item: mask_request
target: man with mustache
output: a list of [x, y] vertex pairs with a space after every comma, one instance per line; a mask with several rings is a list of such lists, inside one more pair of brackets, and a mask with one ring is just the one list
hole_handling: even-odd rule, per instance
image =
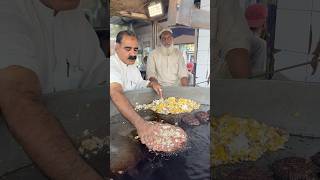
[[134, 64], [138, 50], [138, 41], [136, 35], [131, 31], [127, 30], [125, 31], [120, 31], [117, 35], [116, 39], [115, 54], [110, 57], [110, 95], [113, 102], [121, 114], [135, 126], [141, 141], [143, 143], [150, 149], [154, 149], [154, 137], [156, 134], [158, 129], [158, 125], [151, 124], [146, 121], [136, 112], [131, 104], [124, 94], [124, 91], [133, 90], [150, 87], [162, 98], [162, 91], [161, 87], [157, 81], [151, 80], [143, 80], [139, 70]]
[[[42, 99], [42, 94], [51, 93], [62, 90], [95, 87], [102, 81], [106, 81], [106, 59], [101, 50], [96, 34], [82, 12], [78, 7], [81, 0], [0, 0], [0, 7], [0, 89], [0, 113], [14, 137], [31, 159], [45, 174], [49, 179], [64, 180], [102, 180], [103, 178], [80, 157], [79, 153], [72, 143], [70, 138], [59, 121], [46, 107]], [[0, 165], [7, 166], [4, 161]]]
[[177, 49], [173, 47], [173, 41], [172, 30], [169, 28], [165, 28], [159, 32], [159, 37], [161, 41], [161, 46], [157, 48], [151, 53], [147, 62], [147, 78], [151, 81], [159, 82], [163, 86], [188, 86], [188, 74], [186, 65], [181, 52]]

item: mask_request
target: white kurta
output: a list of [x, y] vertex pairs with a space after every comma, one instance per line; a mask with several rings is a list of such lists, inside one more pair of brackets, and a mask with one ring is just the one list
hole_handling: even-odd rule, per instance
[[181, 53], [178, 49], [174, 48], [172, 52], [172, 53], [169, 54], [165, 53], [161, 48], [163, 47], [159, 47], [152, 51], [148, 59], [147, 64], [147, 78], [154, 77], [158, 80], [160, 85], [165, 86], [178, 86], [182, 83], [180, 83], [180, 79], [183, 77], [188, 77], [187, 68], [185, 62]]
[[122, 87], [124, 91], [133, 90], [144, 88], [146, 88], [150, 81], [143, 80], [143, 79], [139, 70], [136, 66], [137, 65], [128, 65], [122, 62], [118, 57], [116, 53], [112, 56], [110, 58], [110, 84], [113, 83], [119, 83]]
[[267, 48], [266, 41], [263, 39], [252, 34], [251, 38], [250, 39], [250, 61], [252, 69], [252, 75], [262, 73], [266, 71], [267, 52]]
[[106, 80], [107, 66], [106, 58], [101, 50], [97, 36], [92, 27], [86, 19], [82, 11], [79, 9], [59, 12], [55, 17], [53, 10], [45, 6], [38, 0], [0, 0], [0, 9], [0, 69], [13, 65], [19, 65], [33, 70], [38, 76], [44, 93], [48, 93], [56, 91], [97, 86], [101, 82]]

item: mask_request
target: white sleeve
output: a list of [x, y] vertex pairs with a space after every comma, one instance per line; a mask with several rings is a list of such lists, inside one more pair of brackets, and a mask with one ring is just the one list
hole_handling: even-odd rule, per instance
[[156, 71], [155, 56], [156, 50], [153, 50], [149, 56], [147, 61], [147, 65], [146, 72], [147, 78], [148, 80], [151, 76], [152, 77], [156, 78]]
[[121, 73], [119, 68], [118, 70], [117, 66], [116, 68], [112, 62], [110, 64], [110, 79], [109, 83], [111, 84], [113, 83], [117, 83], [121, 84], [121, 85], [124, 89], [124, 85], [121, 79]]
[[147, 88], [148, 85], [150, 81], [148, 80], [144, 80], [142, 77], [140, 72], [138, 68], [137, 67], [134, 73], [136, 74], [133, 76], [137, 77], [138, 82], [137, 80], [136, 84], [137, 83], [135, 87], [135, 89]]
[[143, 80], [141, 77], [141, 81], [138, 82], [140, 83], [138, 83], [136, 88], [139, 89], [143, 88], [147, 88], [147, 87], [150, 82], [149, 80]]
[[83, 42], [81, 42], [82, 48], [80, 55], [83, 60], [82, 62], [87, 69], [84, 82], [83, 81], [84, 86], [94, 87], [95, 86], [104, 81], [106, 81], [107, 75], [107, 59], [102, 50], [100, 46], [99, 40], [94, 30], [90, 24], [85, 18], [84, 16], [85, 15], [81, 16], [81, 22], [83, 30], [82, 38], [84, 38]]
[[252, 70], [252, 73], [260, 73], [264, 71], [265, 70], [267, 55], [267, 47], [266, 42], [265, 40], [260, 38], [253, 35], [251, 37], [251, 45], [250, 58]]
[[17, 12], [13, 12], [12, 8], [7, 10], [6, 7], [1, 6], [0, 11], [0, 60], [0, 69], [5, 68], [12, 65], [18, 65], [32, 70], [39, 76], [41, 71], [38, 63], [36, 58], [34, 42], [31, 37], [31, 32], [27, 32], [30, 28], [24, 20], [24, 19], [17, 14]]
[[250, 31], [244, 16], [244, 13], [240, 6], [239, 1], [235, 0], [218, 0], [218, 29], [217, 40], [222, 46], [223, 55], [224, 54], [233, 49], [238, 48], [250, 49]]

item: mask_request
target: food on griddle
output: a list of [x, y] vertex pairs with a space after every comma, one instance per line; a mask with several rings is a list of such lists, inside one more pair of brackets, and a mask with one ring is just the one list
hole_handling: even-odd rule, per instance
[[87, 129], [83, 131], [83, 134], [81, 138], [80, 139], [78, 150], [80, 153], [82, 155], [87, 158], [88, 158], [92, 155], [96, 155], [98, 152], [102, 150], [104, 146], [106, 146], [108, 142], [106, 141], [110, 138], [103, 138], [95, 136], [88, 131]]
[[89, 137], [81, 141], [81, 145], [78, 149], [81, 154], [85, 153], [83, 152], [86, 151], [92, 151], [97, 150], [102, 148], [104, 144], [104, 140], [94, 136], [90, 137]]
[[215, 166], [226, 164], [235, 163], [243, 161], [254, 161], [261, 157], [265, 152], [270, 151], [275, 151], [279, 149], [284, 147], [284, 143], [288, 141], [289, 135], [285, 132], [277, 128], [271, 127], [257, 121], [255, 119], [235, 117], [228, 114], [215, 119], [211, 123], [211, 152], [212, 165]]
[[209, 121], [209, 114], [207, 112], [201, 111], [199, 111], [195, 113], [195, 116], [200, 122], [205, 123]]
[[183, 129], [179, 127], [169, 124], [165, 124], [157, 122], [148, 122], [154, 124], [158, 127], [155, 130], [155, 135], [152, 144], [147, 144], [147, 147], [154, 151], [159, 152], [165, 152], [169, 153], [176, 152], [182, 149], [185, 145], [187, 141], [187, 135]]
[[157, 113], [162, 114], [173, 114], [188, 113], [200, 108], [200, 104], [190, 99], [180, 98], [172, 97], [168, 97], [170, 98], [154, 100], [152, 103], [148, 104], [136, 105], [135, 109], [138, 110], [144, 110], [148, 109], [152, 110]]
[[200, 125], [200, 121], [191, 114], [189, 113], [186, 114], [182, 116], [182, 121], [186, 124], [192, 126], [196, 126]]
[[253, 166], [251, 167], [243, 167], [235, 170], [230, 173], [226, 176], [225, 180], [273, 180], [272, 173], [266, 170], [259, 167], [255, 167]]
[[313, 167], [311, 162], [303, 158], [297, 157], [288, 157], [277, 161], [272, 164], [272, 166], [276, 180], [313, 180], [317, 179], [314, 171], [314, 167]]
[[312, 162], [316, 165], [320, 167], [320, 152], [317, 153], [311, 157]]

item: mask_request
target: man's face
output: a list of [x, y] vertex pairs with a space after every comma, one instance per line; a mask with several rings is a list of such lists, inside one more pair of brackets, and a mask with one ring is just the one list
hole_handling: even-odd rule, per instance
[[118, 56], [122, 62], [128, 65], [131, 65], [135, 63], [136, 58], [138, 51], [138, 42], [136, 37], [124, 35], [122, 39], [121, 43], [117, 43], [115, 49]]
[[171, 46], [173, 42], [173, 38], [171, 33], [167, 31], [166, 31], [162, 33], [161, 38], [161, 42], [163, 46], [168, 48], [169, 47]]
[[80, 2], [80, 0], [39, 0], [48, 7], [55, 10], [56, 11], [70, 10], [73, 9], [77, 8]]

